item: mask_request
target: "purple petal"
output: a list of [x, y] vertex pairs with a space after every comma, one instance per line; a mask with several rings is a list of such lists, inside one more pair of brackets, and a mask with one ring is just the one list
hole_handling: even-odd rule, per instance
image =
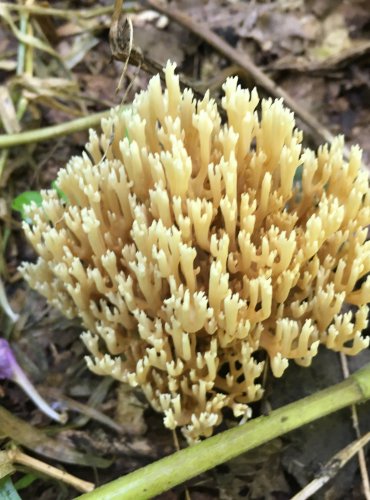
[[8, 342], [4, 339], [0, 337], [0, 379], [13, 379], [14, 375], [14, 370], [17, 369], [18, 365]]
[[0, 338], [0, 379], [9, 379], [17, 383], [39, 408], [43, 412], [52, 419], [61, 423], [65, 423], [67, 419], [67, 415], [57, 413], [40, 395], [30, 381], [17, 362], [14, 356], [10, 346], [6, 339]]

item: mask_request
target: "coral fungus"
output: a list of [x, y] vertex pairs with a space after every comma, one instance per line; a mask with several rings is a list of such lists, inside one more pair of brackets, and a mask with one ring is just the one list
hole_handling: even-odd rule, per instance
[[84, 154], [73, 158], [58, 174], [57, 184], [68, 200], [59, 199], [56, 190], [44, 190], [42, 206], [30, 205], [26, 212], [32, 224], [23, 223], [26, 234], [39, 256], [37, 263], [25, 263], [22, 270], [29, 284], [69, 317], [79, 316], [88, 331], [81, 336], [92, 356], [86, 358], [90, 370], [142, 388], [153, 407], [165, 415], [164, 424], [172, 429], [180, 425], [189, 442], [211, 434], [222, 419], [222, 408], [229, 407], [236, 417], [248, 418], [250, 412], [249, 403], [260, 399], [264, 390], [258, 382], [263, 368], [263, 356], [268, 357], [273, 375], [280, 378], [291, 360], [308, 367], [320, 344], [352, 356], [370, 344], [360, 333], [366, 327], [370, 286], [369, 278], [356, 285], [370, 270], [370, 243], [366, 241], [370, 214], [368, 175], [361, 169], [361, 150], [353, 146], [348, 162], [343, 159], [343, 138], [337, 138], [331, 146], [320, 147], [317, 154], [301, 147], [302, 133], [295, 128], [294, 115], [278, 100], [262, 100], [260, 112], [258, 94], [241, 88], [234, 77], [225, 81], [222, 105], [228, 117], [223, 125], [216, 103], [207, 94], [198, 102], [189, 89], [181, 92], [174, 65], [168, 63], [165, 70], [166, 90], [162, 93], [159, 75], [151, 79], [147, 90], [137, 95], [130, 109], [115, 108], [108, 119], [102, 120], [102, 135], [92, 131]]

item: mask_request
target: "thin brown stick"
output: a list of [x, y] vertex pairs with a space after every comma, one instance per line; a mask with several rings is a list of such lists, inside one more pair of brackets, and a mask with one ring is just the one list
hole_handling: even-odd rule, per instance
[[[120, 90], [127, 65], [129, 63], [143, 70], [152, 75], [159, 74], [160, 78], [164, 80], [163, 68], [161, 64], [146, 54], [144, 54], [140, 48], [134, 45], [132, 24], [127, 14], [123, 9], [123, 0], [115, 0], [109, 36], [110, 46], [113, 58], [124, 63], [124, 68], [117, 89]], [[194, 94], [202, 98], [204, 94], [196, 89], [190, 81], [183, 75], [179, 74], [179, 79], [181, 88], [189, 87], [193, 90]]]
[[352, 443], [335, 455], [331, 459], [322, 469], [322, 470], [318, 476], [290, 500], [306, 500], [316, 493], [316, 492], [335, 476], [344, 465], [357, 453], [362, 450], [363, 452], [363, 448], [370, 440], [370, 432], [361, 438]]
[[[232, 61], [252, 76], [256, 83], [262, 87], [272, 96], [279, 98], [283, 98], [287, 106], [293, 110], [296, 114], [312, 132], [314, 136], [318, 137], [322, 141], [331, 143], [334, 138], [333, 134], [323, 125], [308, 111], [304, 108], [283, 89], [279, 86], [257, 66], [253, 62], [246, 54], [240, 52], [207, 27], [205, 23], [201, 24], [186, 14], [172, 7], [168, 7], [157, 0], [146, 0], [146, 4], [177, 22], [204, 40], [224, 56]], [[348, 157], [348, 151], [345, 151], [345, 156]]]
[[43, 462], [22, 452], [19, 449], [15, 448], [7, 452], [11, 462], [23, 465], [53, 478], [64, 482], [72, 486], [77, 490], [84, 493], [92, 491], [95, 487], [94, 483], [82, 480], [72, 475]]
[[[358, 452], [358, 458], [361, 476], [364, 496], [365, 496], [366, 500], [370, 500], [370, 486], [365, 454], [363, 448], [361, 447]], [[356, 436], [359, 440], [361, 437], [361, 433], [359, 424], [359, 420], [357, 410], [355, 405], [351, 405], [352, 420], [353, 428], [354, 428]], [[350, 375], [347, 358], [344, 353], [340, 353], [340, 359], [344, 378], [347, 379]]]

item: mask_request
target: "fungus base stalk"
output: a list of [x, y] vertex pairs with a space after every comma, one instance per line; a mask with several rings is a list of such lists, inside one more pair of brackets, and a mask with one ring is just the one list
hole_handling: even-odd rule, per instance
[[346, 380], [329, 388], [273, 411], [269, 416], [262, 416], [248, 423], [221, 433], [191, 447], [184, 449], [103, 486], [79, 498], [86, 500], [122, 500], [136, 498], [144, 499], [151, 498], [245, 452], [250, 450], [286, 433], [343, 408], [370, 399], [370, 366], [369, 364]]

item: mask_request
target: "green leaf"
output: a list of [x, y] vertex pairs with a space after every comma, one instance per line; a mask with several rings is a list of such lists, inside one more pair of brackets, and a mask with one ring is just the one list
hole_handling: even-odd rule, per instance
[[38, 480], [38, 476], [33, 473], [27, 473], [17, 481], [16, 482], [14, 485], [17, 491], [18, 491], [27, 487], [33, 483], [37, 478]]
[[21, 498], [18, 494], [10, 478], [6, 477], [0, 481], [0, 500], [22, 500]]
[[293, 182], [301, 187], [302, 183], [303, 165], [299, 165], [297, 168], [295, 173]]
[[42, 197], [39, 191], [27, 191], [22, 193], [13, 199], [12, 205], [12, 209], [16, 211], [20, 212], [22, 219], [26, 221], [25, 207], [33, 202], [40, 206], [42, 202]]
[[57, 193], [59, 197], [67, 203], [68, 203], [68, 199], [66, 195], [58, 186], [55, 180], [51, 183], [51, 186]]

